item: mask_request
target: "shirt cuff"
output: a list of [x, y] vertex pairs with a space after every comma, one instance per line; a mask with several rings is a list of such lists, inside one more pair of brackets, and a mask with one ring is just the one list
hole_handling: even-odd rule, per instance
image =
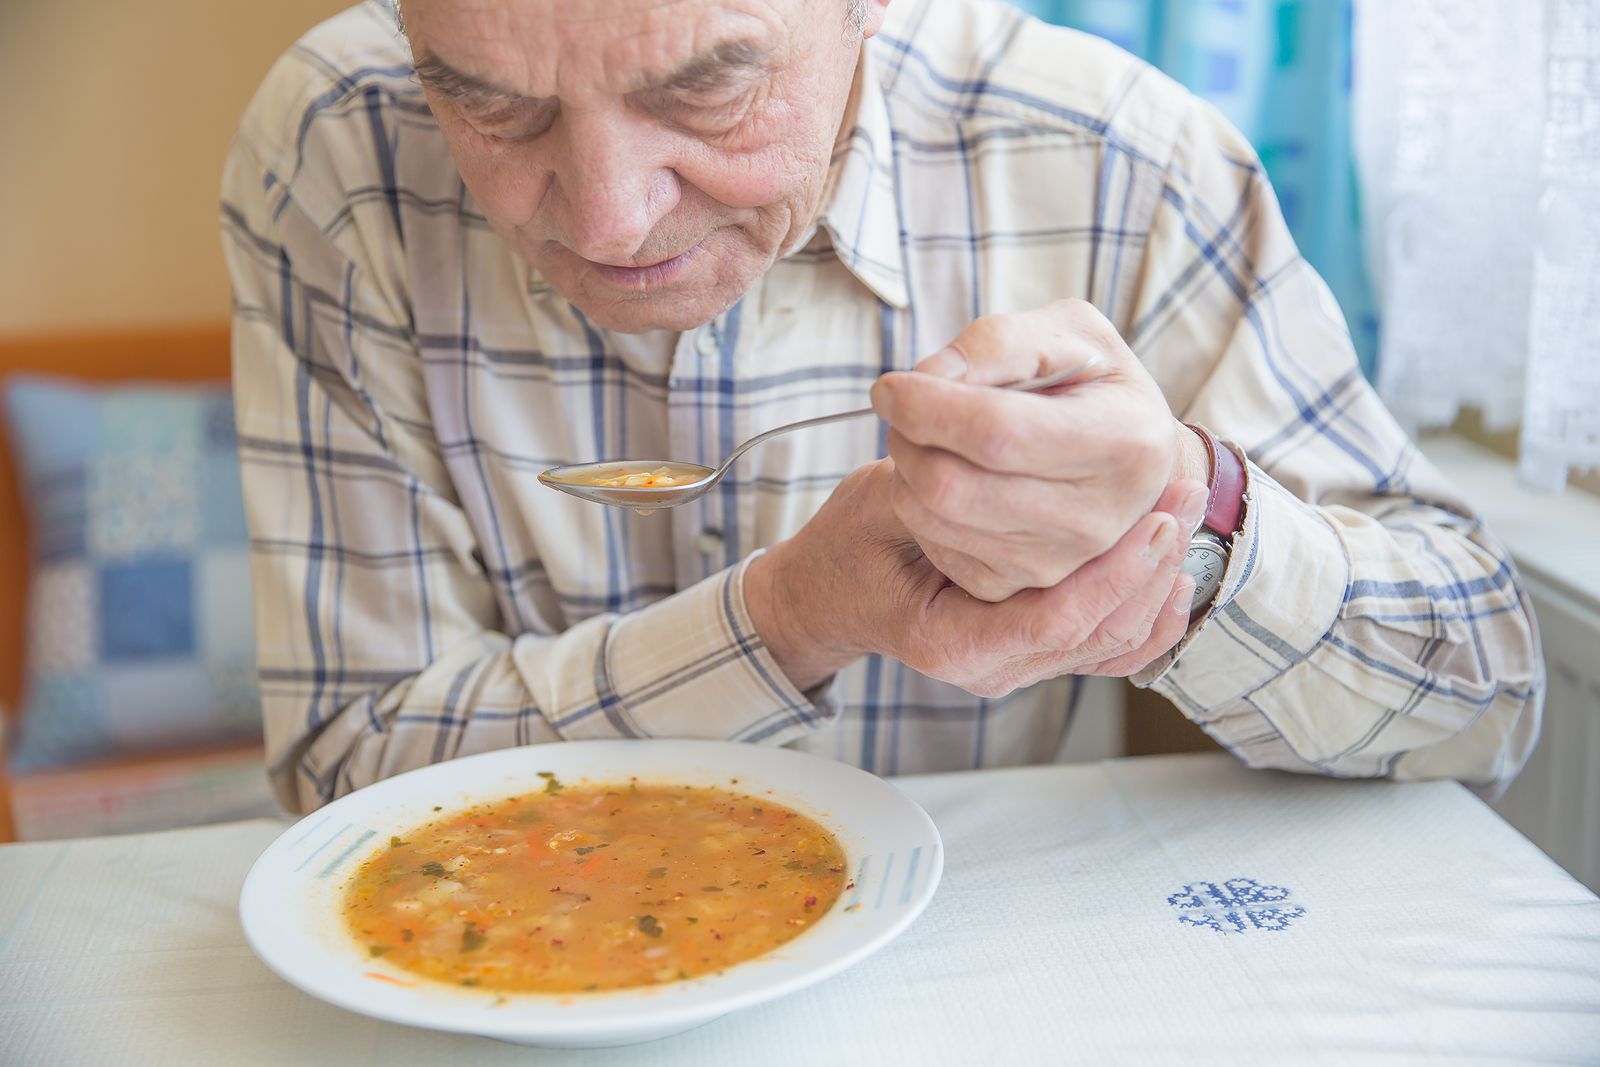
[[[527, 667], [525, 676], [541, 666], [555, 701], [541, 700], [541, 706], [553, 726], [565, 738], [661, 737], [714, 739], [781, 744], [832, 721], [839, 710], [828, 683], [802, 694], [787, 678], [755, 630], [745, 605], [743, 581], [752, 557], [670, 597], [627, 615], [599, 617], [570, 628], [557, 639], [580, 645]], [[587, 656], [580, 653], [583, 643], [594, 646]]]
[[1318, 509], [1295, 496], [1246, 458], [1245, 512], [1242, 529], [1234, 536], [1220, 588], [1209, 609], [1195, 621], [1175, 648], [1130, 678], [1136, 686], [1155, 688], [1185, 709], [1216, 708], [1253, 692], [1311, 653], [1334, 625], [1345, 599], [1350, 577], [1349, 555], [1340, 535]]

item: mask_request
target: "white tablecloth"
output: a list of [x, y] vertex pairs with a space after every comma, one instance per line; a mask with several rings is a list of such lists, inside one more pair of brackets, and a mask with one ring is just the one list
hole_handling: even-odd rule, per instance
[[583, 1053], [534, 1050], [374, 1022], [312, 1000], [270, 974], [246, 948], [236, 917], [236, 897], [249, 864], [285, 824], [267, 819], [162, 834], [0, 847], [0, 1065], [37, 1065], [430, 1064], [717, 1065], [1163, 1063], [1537, 1062], [1600, 1063], [1600, 902], [1457, 785], [1339, 782], [1252, 771], [1210, 755], [899, 779], [898, 784], [929, 811], [946, 839], [947, 871], [935, 902], [907, 934], [866, 962], [814, 988], [653, 1044]]

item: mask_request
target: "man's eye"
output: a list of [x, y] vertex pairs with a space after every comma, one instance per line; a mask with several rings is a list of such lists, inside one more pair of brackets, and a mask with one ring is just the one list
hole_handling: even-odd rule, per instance
[[747, 100], [753, 92], [753, 86], [731, 86], [712, 90], [679, 93], [675, 97], [673, 102], [683, 107], [702, 110], [713, 110], [737, 105]]
[[664, 109], [674, 121], [695, 129], [720, 129], [738, 121], [750, 110], [754, 102], [755, 88], [746, 87], [739, 89], [676, 95], [668, 100]]
[[502, 140], [513, 141], [534, 137], [546, 131], [554, 120], [556, 110], [554, 104], [520, 101], [487, 106], [467, 106], [462, 109], [463, 116], [480, 134]]

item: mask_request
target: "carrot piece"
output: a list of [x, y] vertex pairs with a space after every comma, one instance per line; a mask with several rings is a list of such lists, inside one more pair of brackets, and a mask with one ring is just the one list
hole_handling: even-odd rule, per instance
[[418, 983], [405, 981], [377, 972], [365, 972], [364, 976], [405, 988], [410, 988], [415, 987]]

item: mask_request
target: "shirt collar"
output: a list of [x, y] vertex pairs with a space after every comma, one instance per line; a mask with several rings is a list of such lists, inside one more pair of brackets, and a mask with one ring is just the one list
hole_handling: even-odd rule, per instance
[[904, 309], [909, 303], [902, 246], [900, 238], [889, 110], [879, 81], [874, 52], [869, 43], [862, 51], [845, 116], [832, 155], [820, 226], [828, 231], [838, 260], [860, 281], [889, 306]]

